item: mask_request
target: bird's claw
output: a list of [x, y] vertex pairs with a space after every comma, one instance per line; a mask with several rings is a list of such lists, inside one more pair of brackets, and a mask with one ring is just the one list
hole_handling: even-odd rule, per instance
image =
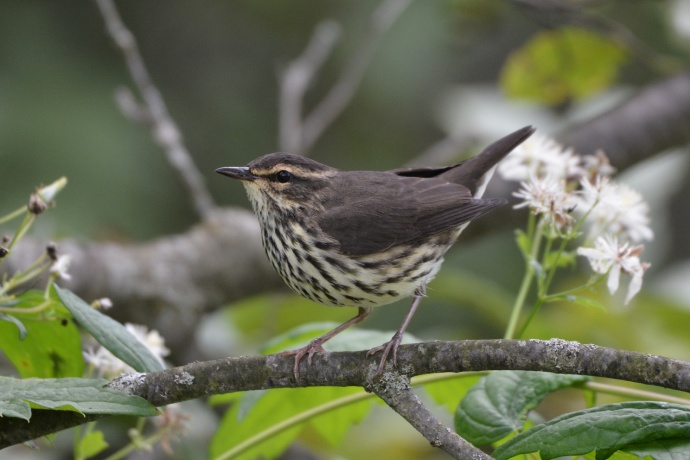
[[295, 361], [293, 371], [296, 380], [299, 384], [300, 378], [300, 374], [299, 367], [301, 359], [307, 356], [307, 364], [310, 366], [312, 362], [312, 358], [315, 353], [326, 352], [322, 345], [323, 342], [317, 338], [304, 347], [297, 349], [284, 351], [279, 354], [284, 355], [295, 355]]
[[379, 352], [382, 352], [382, 356], [379, 365], [375, 374], [375, 377], [380, 376], [385, 368], [386, 361], [392, 350], [392, 363], [395, 368], [397, 365], [397, 351], [402, 340], [403, 334], [399, 331], [394, 334], [391, 340], [377, 347], [373, 348], [367, 352], [367, 356], [373, 355]]

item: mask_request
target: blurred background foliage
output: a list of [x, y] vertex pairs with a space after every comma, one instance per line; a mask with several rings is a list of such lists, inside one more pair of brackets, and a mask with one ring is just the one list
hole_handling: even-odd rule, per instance
[[[468, 153], [527, 123], [553, 135], [610, 108], [636, 90], [687, 66], [690, 48], [690, 8], [685, 0], [572, 1], [563, 3], [613, 30], [626, 30], [635, 39], [624, 46], [611, 35], [561, 28], [558, 2], [439, 0], [413, 1], [382, 39], [351, 103], [310, 151], [313, 158], [343, 169], [381, 169], [398, 167], [414, 159], [438, 140], [453, 134], [467, 137]], [[148, 131], [122, 116], [113, 98], [115, 88], [132, 85], [122, 58], [107, 36], [95, 3], [74, 1], [0, 2], [0, 157], [4, 173], [0, 185], [0, 214], [14, 209], [36, 185], [67, 175], [69, 187], [60, 196], [58, 209], [40, 218], [38, 232], [48, 238], [66, 237], [137, 242], [184, 231], [198, 221], [189, 200]], [[306, 0], [284, 2], [241, 0], [210, 3], [154, 0], [118, 3], [123, 20], [136, 36], [147, 66], [218, 204], [249, 207], [241, 187], [213, 174], [218, 166], [241, 165], [262, 154], [278, 150], [278, 76], [287, 63], [301, 54], [320, 20], [333, 19], [342, 26], [342, 36], [305, 97], [308, 109], [325, 94], [358, 47], [377, 2]], [[591, 294], [610, 307], [605, 311], [572, 304], [545, 305], [525, 337], [560, 338], [690, 359], [690, 301], [683, 289], [686, 260], [666, 265], [675, 243], [669, 239], [667, 201], [687, 174], [686, 149], [660, 159], [661, 165], [642, 165], [626, 177], [638, 190], [655, 192], [652, 216], [656, 239], [644, 255], [655, 264], [646, 275], [647, 289], [628, 307], [599, 289]], [[472, 339], [501, 337], [524, 268], [510, 230], [456, 245], [409, 330], [422, 339]], [[344, 321], [355, 313], [349, 309], [326, 309], [285, 293], [269, 293], [208, 316], [196, 337], [208, 357], [256, 353], [271, 337], [308, 321]], [[418, 434], [386, 409], [380, 409], [346, 437], [345, 447], [335, 449], [308, 431], [302, 441], [325, 457], [363, 458], [442, 458]], [[405, 313], [407, 301], [377, 312], [361, 327], [394, 330]], [[178, 451], [181, 458], [203, 447], [214, 430], [212, 422], [192, 428], [194, 442]], [[585, 404], [580, 401], [555, 401], [559, 408]], [[557, 289], [573, 283], [568, 275], [558, 281]], [[535, 12], [530, 3], [552, 6]], [[578, 53], [559, 53], [571, 45]], [[559, 79], [559, 86], [542, 84]]]

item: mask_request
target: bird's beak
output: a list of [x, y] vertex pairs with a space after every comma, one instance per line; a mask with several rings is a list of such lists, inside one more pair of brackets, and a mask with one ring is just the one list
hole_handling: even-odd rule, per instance
[[258, 178], [250, 172], [248, 167], [222, 167], [215, 170], [218, 173], [232, 178], [241, 180], [246, 181], [253, 181]]

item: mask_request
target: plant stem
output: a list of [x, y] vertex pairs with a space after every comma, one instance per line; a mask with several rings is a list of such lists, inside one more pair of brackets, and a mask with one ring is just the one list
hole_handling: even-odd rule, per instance
[[542, 230], [540, 225], [534, 225], [534, 216], [530, 214], [530, 219], [529, 230], [533, 235], [529, 256], [526, 258], [525, 273], [521, 286], [515, 301], [504, 337], [506, 339], [513, 339], [519, 318], [524, 305], [526, 297], [535, 275], [535, 271], [534, 262], [538, 254], [542, 236]]
[[26, 206], [23, 206], [4, 216], [0, 217], [0, 225], [1, 225], [11, 220], [20, 216], [24, 213], [28, 211]]
[[[336, 399], [293, 416], [264, 430], [236, 445], [233, 448], [214, 458], [214, 460], [224, 460], [233, 458], [285, 431], [310, 419], [341, 407], [370, 399], [376, 398], [376, 395], [372, 393], [367, 393], [362, 390], [361, 392]], [[417, 386], [429, 383], [458, 378], [464, 378], [477, 375], [486, 375], [488, 371], [480, 372], [466, 372], [461, 374], [449, 373], [437, 374], [414, 377], [411, 381], [411, 386]]]
[[651, 399], [666, 402], [686, 405], [690, 405], [690, 400], [685, 398], [676, 397], [660, 393], [608, 384], [590, 381], [582, 385], [582, 388], [600, 393], [609, 394], [629, 398], [646, 400], [644, 399]]
[[36, 215], [32, 213], [27, 213], [19, 228], [15, 234], [13, 238], [9, 244], [6, 249], [11, 250], [14, 245], [20, 240], [29, 229], [35, 220], [36, 219]]

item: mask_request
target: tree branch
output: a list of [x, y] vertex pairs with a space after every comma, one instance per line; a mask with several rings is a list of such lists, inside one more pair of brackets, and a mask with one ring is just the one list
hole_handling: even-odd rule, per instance
[[[144, 398], [157, 406], [218, 394], [240, 391], [305, 386], [359, 386], [383, 395], [383, 400], [400, 408], [417, 406], [406, 393], [399, 402], [395, 398], [398, 393], [389, 387], [400, 384], [397, 376], [409, 377], [431, 373], [500, 370], [520, 370], [598, 376], [651, 385], [690, 393], [690, 363], [652, 355], [560, 340], [489, 340], [446, 342], [442, 341], [401, 345], [398, 351], [398, 373], [389, 366], [379, 381], [374, 379], [378, 364], [377, 356], [367, 356], [367, 351], [353, 352], [321, 353], [314, 355], [311, 367], [302, 362], [299, 385], [295, 380], [293, 372], [294, 357], [279, 354], [248, 357], [233, 357], [203, 362], [196, 362], [154, 373], [124, 376], [114, 380], [109, 386]], [[36, 424], [51, 429], [41, 433], [26, 431], [27, 423], [20, 418], [0, 418], [0, 448], [83, 423], [89, 420], [83, 418], [63, 420], [55, 424]], [[407, 417], [421, 417], [415, 423], [420, 423], [426, 414], [405, 411]], [[43, 417], [48, 411], [36, 411], [33, 417]]]
[[307, 46], [302, 54], [296, 59], [289, 63], [281, 75], [279, 82], [280, 99], [279, 106], [279, 150], [296, 153], [302, 151], [303, 141], [303, 134], [302, 116], [304, 96], [316, 74], [330, 54], [340, 35], [341, 29], [340, 25], [334, 21], [329, 20], [321, 22], [317, 25]]
[[127, 89], [120, 89], [117, 94], [117, 99], [124, 114], [137, 121], [145, 123], [150, 127], [154, 140], [163, 148], [168, 162], [173, 168], [190, 195], [195, 210], [201, 218], [207, 217], [216, 206], [214, 201], [205, 184], [204, 176], [200, 173], [182, 140], [182, 134], [170, 115], [159, 89], [154, 85], [139, 51], [134, 35], [126, 27], [122, 21], [113, 0], [97, 0], [98, 7], [105, 21], [107, 31], [115, 44], [122, 52], [133, 81], [145, 104], [145, 107], [138, 107], [135, 96]]
[[305, 118], [301, 120], [304, 93], [317, 72], [330, 53], [339, 33], [337, 25], [331, 22], [323, 22], [318, 25], [304, 53], [289, 65], [280, 82], [280, 121], [279, 136], [281, 149], [304, 155], [309, 151], [327, 128], [342, 112], [349, 103], [360, 84], [379, 43], [387, 31], [411, 2], [411, 0], [383, 0], [371, 16], [369, 26], [361, 41], [361, 45], [344, 69], [339, 78], [327, 94]]
[[612, 165], [621, 170], [664, 150], [685, 145], [690, 141], [690, 132], [687, 128], [690, 124], [690, 72], [686, 71], [654, 83], [648, 86], [618, 106], [600, 116], [568, 130], [558, 137], [561, 141], [573, 147], [579, 154], [590, 154], [601, 149], [609, 156]]
[[[59, 243], [59, 251], [71, 256], [71, 280], [59, 282], [88, 301], [103, 297], [110, 297], [116, 307], [107, 312], [122, 321], [137, 322], [165, 332], [167, 345], [177, 352], [185, 352], [176, 358], [182, 362], [200, 358], [190, 348], [190, 335], [194, 333], [194, 326], [203, 314], [227, 303], [260, 293], [287, 288], [266, 259], [260, 240], [259, 224], [251, 212], [235, 208], [216, 209], [203, 221], [181, 234], [162, 237], [145, 243], [133, 244], [64, 240]], [[10, 273], [28, 267], [45, 249], [46, 241], [25, 237], [12, 256], [3, 261], [2, 273]]]
[[377, 395], [390, 407], [400, 415], [428, 440], [432, 446], [443, 450], [456, 459], [484, 459], [488, 460], [492, 458], [468, 442], [452, 430], [444, 426], [419, 399], [412, 391], [409, 384], [409, 378], [403, 375], [391, 372], [383, 375], [381, 380], [373, 383], [368, 389]]

